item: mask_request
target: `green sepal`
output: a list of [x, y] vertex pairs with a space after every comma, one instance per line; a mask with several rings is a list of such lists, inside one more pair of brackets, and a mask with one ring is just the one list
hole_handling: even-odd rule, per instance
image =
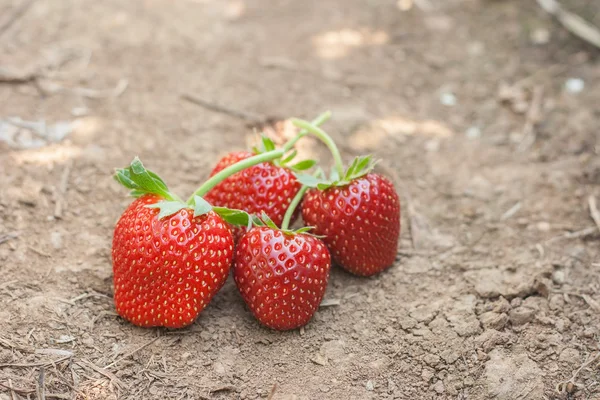
[[250, 229], [254, 223], [253, 216], [242, 210], [225, 208], [226, 207], [212, 207], [212, 210], [220, 216], [227, 222], [233, 225], [240, 226], [244, 226]]
[[297, 163], [289, 167], [291, 169], [295, 171], [303, 171], [311, 168], [318, 163], [314, 160], [308, 159], [309, 160], [304, 160]]
[[302, 184], [303, 185], [313, 188], [317, 187], [318, 184], [325, 182], [322, 178], [318, 178], [315, 176], [308, 174], [295, 174], [296, 180]]
[[297, 154], [297, 150], [295, 149], [293, 149], [289, 155], [282, 159], [281, 159], [280, 163], [283, 165], [284, 164], [286, 164], [293, 160], [296, 156]]
[[348, 185], [354, 180], [359, 178], [367, 174], [373, 170], [378, 161], [374, 161], [371, 155], [356, 157], [345, 172], [343, 177], [340, 177], [335, 168], [332, 168], [329, 178], [324, 177], [322, 171], [318, 171], [316, 176], [305, 174], [295, 174], [297, 180], [304, 185], [321, 190], [325, 190], [331, 187], [339, 187]]
[[132, 190], [129, 194], [135, 197], [139, 197], [145, 194], [156, 194], [168, 200], [180, 200], [177, 196], [169, 192], [168, 188], [164, 181], [155, 173], [146, 169], [139, 158], [135, 157], [128, 167], [116, 170], [114, 177], [120, 184], [127, 188]]
[[158, 220], [175, 214], [181, 210], [189, 207], [188, 205], [180, 201], [161, 201], [156, 203], [147, 205], [144, 207], [149, 208], [155, 208], [159, 209]]
[[201, 197], [196, 195], [195, 195], [193, 200], [194, 206], [194, 217], [200, 216], [205, 214], [211, 211], [213, 208], [210, 203], [209, 203]]

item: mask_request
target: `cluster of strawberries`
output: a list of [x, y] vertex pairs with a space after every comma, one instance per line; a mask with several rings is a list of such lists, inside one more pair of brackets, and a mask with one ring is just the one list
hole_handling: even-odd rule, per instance
[[[205, 183], [186, 202], [171, 192], [159, 176], [145, 168], [137, 157], [127, 168], [117, 170], [115, 177], [136, 198], [121, 216], [115, 227], [112, 251], [114, 276], [114, 298], [118, 314], [136, 325], [146, 327], [159, 326], [178, 328], [191, 324], [222, 287], [232, 269], [235, 282], [246, 304], [260, 322], [276, 330], [295, 329], [308, 323], [322, 300], [328, 281], [332, 261], [353, 274], [364, 276], [374, 275], [392, 265], [395, 259], [400, 231], [400, 206], [398, 196], [391, 182], [381, 175], [372, 172], [374, 165], [370, 157], [358, 157], [345, 169], [339, 151], [330, 136], [318, 127], [330, 117], [325, 113], [311, 123], [295, 119], [291, 121], [302, 131], [280, 148], [264, 136], [260, 147], [250, 152], [231, 153], [220, 160]], [[296, 154], [294, 144], [305, 135], [312, 135], [323, 141], [331, 151], [335, 164], [329, 177], [318, 167], [313, 175], [305, 173], [317, 164], [312, 159], [291, 163]], [[289, 229], [300, 213], [306, 226], [296, 230]]]

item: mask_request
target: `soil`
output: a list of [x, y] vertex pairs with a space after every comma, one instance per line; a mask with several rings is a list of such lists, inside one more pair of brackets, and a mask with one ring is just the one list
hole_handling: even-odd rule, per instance
[[[600, 399], [599, 373], [600, 303], [600, 233], [590, 214], [590, 195], [600, 203], [599, 51], [569, 34], [534, 3], [514, 0], [419, 0], [404, 12], [398, 7], [412, 2], [391, 0], [236, 0], [46, 1], [0, 0], [0, 119], [73, 123], [51, 140], [33, 141], [30, 128], [21, 128], [19, 143], [8, 140], [13, 126], [0, 125], [0, 354], [0, 399], [412, 399]], [[323, 305], [306, 328], [281, 334], [261, 327], [248, 312], [231, 279], [193, 326], [182, 330], [139, 329], [116, 316], [112, 296], [111, 240], [113, 225], [130, 200], [110, 176], [114, 167], [126, 165], [137, 154], [180, 195], [192, 193], [222, 153], [247, 146], [255, 137], [251, 126], [293, 116], [312, 118], [328, 108], [335, 117], [325, 126], [343, 146], [345, 159], [369, 152], [384, 160], [378, 168], [395, 180], [403, 204], [402, 236], [396, 265], [374, 278], [356, 278], [334, 267]], [[245, 113], [246, 120], [184, 101], [184, 92]], [[300, 151], [329, 162], [324, 146], [305, 138]], [[29, 6], [8, 25], [7, 21], [23, 4]], [[600, 11], [595, 1], [582, 6]]]

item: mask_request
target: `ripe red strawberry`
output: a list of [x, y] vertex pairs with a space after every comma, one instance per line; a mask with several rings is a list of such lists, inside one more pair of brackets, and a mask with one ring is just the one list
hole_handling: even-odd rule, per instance
[[314, 315], [324, 295], [330, 271], [330, 255], [322, 241], [315, 237], [304, 233], [292, 233], [267, 226], [253, 228], [243, 235], [237, 247], [234, 262], [234, 278], [241, 295], [251, 311], [260, 322], [268, 327], [278, 330], [289, 330], [304, 326]]
[[114, 280], [114, 298], [117, 311], [121, 316], [136, 325], [145, 327], [160, 326], [179, 328], [191, 324], [224, 284], [228, 276], [233, 257], [233, 238], [228, 223], [247, 225], [251, 218], [246, 212], [211, 206], [195, 192], [186, 203], [169, 191], [166, 185], [158, 175], [146, 169], [137, 157], [128, 168], [116, 170], [115, 179], [123, 185], [132, 190], [131, 195], [139, 198], [132, 202], [120, 218], [115, 227], [112, 249]]
[[[204, 199], [213, 205], [243, 210], [252, 214], [259, 214], [264, 211], [278, 226], [282, 223], [284, 215], [292, 199], [300, 189], [301, 185], [295, 178], [291, 169], [276, 165], [272, 162], [264, 162], [235, 174], [224, 180], [204, 195]], [[246, 151], [241, 151], [228, 154], [220, 160], [210, 174], [211, 177], [230, 165], [255, 155]], [[238, 239], [244, 233], [244, 228], [236, 228], [233, 235]]]
[[332, 186], [324, 190], [312, 189], [307, 192], [302, 205], [302, 215], [306, 225], [314, 226], [314, 233], [324, 236], [323, 240], [327, 245], [335, 262], [347, 270], [357, 275], [368, 276], [378, 273], [392, 265], [396, 256], [400, 230], [400, 207], [399, 198], [392, 183], [386, 178], [374, 173], [368, 174], [352, 180], [344, 186]]
[[227, 279], [233, 254], [233, 241], [231, 233], [223, 219], [212, 211], [194, 218], [193, 210], [185, 208], [163, 219], [158, 218], [159, 210], [145, 207], [163, 200], [158, 196], [149, 194], [141, 197], [133, 202], [122, 215], [115, 227], [112, 252], [114, 273], [114, 299], [118, 314], [136, 325], [144, 327], [162, 326], [176, 329], [191, 324], [221, 288]]

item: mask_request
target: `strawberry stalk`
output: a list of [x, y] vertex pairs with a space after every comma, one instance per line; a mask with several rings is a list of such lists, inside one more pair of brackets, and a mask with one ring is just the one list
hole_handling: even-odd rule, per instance
[[331, 137], [323, 130], [311, 123], [307, 121], [299, 119], [292, 119], [292, 123], [296, 126], [306, 131], [311, 135], [316, 137], [326, 145], [330, 151], [334, 160], [334, 166], [329, 178], [321, 176], [315, 176], [307, 174], [295, 174], [298, 181], [304, 185], [322, 190], [332, 187], [340, 187], [350, 184], [352, 181], [365, 175], [372, 171], [376, 163], [371, 156], [360, 156], [355, 158], [347, 169], [344, 166], [339, 150]]
[[292, 119], [292, 122], [295, 126], [300, 128], [319, 139], [327, 146], [331, 153], [334, 159], [335, 168], [340, 177], [344, 175], [344, 165], [338, 148], [331, 136], [314, 124], [307, 121], [302, 120], [298, 119]]
[[284, 218], [281, 225], [281, 230], [289, 230], [289, 225], [295, 210], [301, 201], [304, 195], [309, 188], [307, 185], [303, 185], [291, 202], [285, 213]]
[[[279, 149], [273, 150], [256, 155], [240, 161], [222, 170], [203, 183], [190, 197], [186, 202], [191, 205], [195, 196], [203, 196], [221, 182], [231, 176], [245, 169], [263, 162], [270, 161], [283, 157], [288, 151], [292, 149], [299, 139], [311, 133], [308, 129], [302, 129], [296, 136], [287, 142]], [[306, 124], [312, 129], [328, 120], [331, 115], [329, 111], [322, 114], [311, 123]], [[332, 144], [335, 145], [332, 140]]]
[[[251, 226], [252, 218], [247, 212], [221, 207], [214, 207], [201, 197], [215, 186], [232, 175], [252, 166], [268, 161], [279, 159], [291, 150], [298, 140], [311, 132], [303, 129], [295, 137], [291, 139], [280, 148], [265, 152], [243, 160], [224, 169], [209, 179], [196, 190], [185, 203], [179, 196], [170, 191], [164, 181], [155, 173], [146, 169], [139, 158], [135, 157], [131, 164], [126, 168], [116, 170], [114, 177], [120, 184], [131, 190], [130, 194], [134, 197], [138, 198], [144, 195], [152, 194], [160, 196], [163, 200], [145, 207], [152, 208], [157, 208], [159, 212], [158, 217], [159, 219], [172, 215], [185, 208], [190, 208], [194, 210], [194, 216], [204, 215], [212, 210], [228, 222], [235, 225], [244, 225]], [[311, 128], [327, 121], [332, 113], [324, 112], [310, 124]]]

